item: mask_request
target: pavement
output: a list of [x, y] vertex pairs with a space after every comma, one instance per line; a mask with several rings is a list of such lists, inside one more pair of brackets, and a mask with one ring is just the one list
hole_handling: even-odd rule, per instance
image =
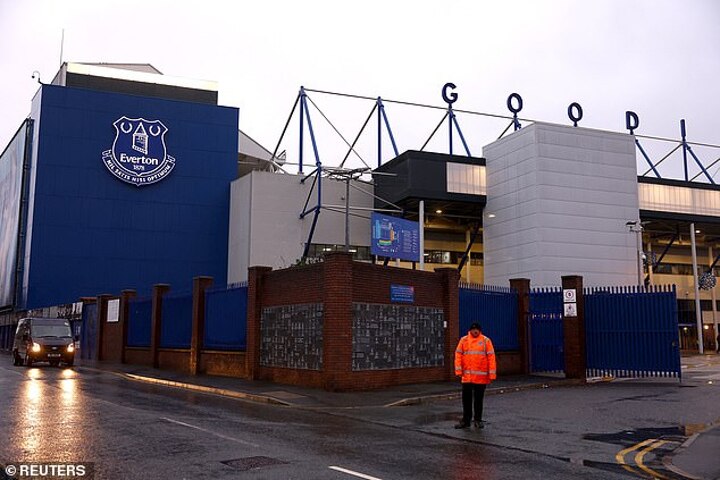
[[[120, 376], [132, 381], [142, 382], [233, 398], [282, 406], [309, 409], [360, 409], [370, 407], [402, 407], [461, 397], [458, 382], [438, 382], [397, 386], [363, 392], [328, 392], [324, 390], [235, 378], [204, 375], [191, 376], [180, 373], [141, 366], [101, 362], [82, 361], [77, 367], [81, 370], [100, 371]], [[709, 465], [701, 460], [716, 456], [720, 449], [720, 425], [715, 425], [705, 430], [695, 433], [680, 448], [663, 460], [666, 466], [680, 476], [689, 479], [720, 480], [720, 466]], [[508, 394], [517, 391], [575, 385], [582, 385], [579, 381], [556, 376], [517, 375], [499, 378], [488, 387], [486, 395]], [[683, 357], [684, 373], [698, 365], [703, 365], [711, 356]], [[607, 381], [610, 379], [593, 379], [592, 381]], [[713, 355], [712, 364], [717, 359]]]
[[[368, 391], [352, 392], [330, 392], [318, 389], [279, 384], [265, 381], [252, 381], [239, 378], [204, 375], [191, 376], [176, 372], [142, 366], [82, 360], [77, 367], [81, 370], [101, 371], [118, 375], [130, 380], [155, 384], [241, 399], [285, 406], [317, 409], [332, 408], [396, 407], [413, 405], [440, 400], [460, 398], [460, 382], [439, 382], [403, 385]], [[501, 394], [530, 389], [547, 388], [551, 386], [570, 385], [579, 385], [583, 382], [558, 376], [519, 375], [500, 378], [493, 383], [486, 391], [486, 395]]]

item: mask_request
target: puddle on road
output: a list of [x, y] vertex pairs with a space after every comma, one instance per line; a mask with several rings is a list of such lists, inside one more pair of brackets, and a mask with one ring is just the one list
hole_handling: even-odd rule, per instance
[[714, 423], [694, 423], [673, 427], [665, 427], [643, 428], [628, 430], [612, 433], [592, 433], [583, 435], [583, 439], [587, 440], [596, 441], [624, 446], [631, 446], [648, 439], [660, 439], [673, 440], [681, 443], [690, 436], [703, 431], [714, 425]]
[[672, 427], [642, 428], [630, 430], [625, 430], [613, 433], [592, 433], [583, 435], [583, 439], [624, 446], [631, 446], [648, 439], [658, 438], [669, 439], [673, 439], [682, 442], [687, 436], [685, 426]]
[[447, 413], [435, 414], [431, 414], [419, 416], [412, 420], [412, 424], [420, 426], [423, 425], [427, 425], [432, 423], [443, 422], [457, 422], [462, 415], [457, 412], [445, 412]]

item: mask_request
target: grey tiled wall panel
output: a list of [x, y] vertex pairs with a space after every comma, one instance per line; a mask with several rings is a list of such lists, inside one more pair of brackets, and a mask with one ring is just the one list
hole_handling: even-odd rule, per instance
[[435, 367], [444, 365], [444, 314], [443, 309], [402, 305], [373, 304], [353, 303], [353, 350], [352, 371], [428, 367]]

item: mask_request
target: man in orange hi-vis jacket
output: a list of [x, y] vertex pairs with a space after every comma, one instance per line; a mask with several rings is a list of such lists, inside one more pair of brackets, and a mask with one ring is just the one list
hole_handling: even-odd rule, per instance
[[458, 429], [469, 428], [473, 419], [476, 428], [483, 428], [484, 424], [482, 419], [484, 395], [486, 387], [490, 382], [496, 379], [496, 359], [493, 345], [490, 339], [482, 334], [479, 324], [474, 322], [469, 329], [468, 335], [461, 338], [455, 351], [455, 375], [461, 377], [462, 389], [463, 419], [454, 427]]

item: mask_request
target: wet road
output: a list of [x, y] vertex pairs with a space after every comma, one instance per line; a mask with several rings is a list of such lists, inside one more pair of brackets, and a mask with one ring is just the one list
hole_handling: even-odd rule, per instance
[[[636, 478], [646, 472], [633, 461], [641, 455], [641, 464], [668, 478], [681, 478], [661, 468], [660, 456], [673, 450], [689, 433], [686, 428], [701, 428], [720, 419], [719, 386], [704, 379], [687, 378], [682, 388], [675, 382], [621, 382], [584, 387], [547, 389], [488, 397], [486, 404], [488, 427], [482, 431], [456, 431], [451, 428], [459, 409], [454, 401], [409, 407], [348, 409], [314, 411], [252, 403], [128, 381], [111, 374], [79, 369], [11, 367], [9, 361], [0, 363], [0, 462], [93, 462], [97, 478], [174, 478], [311, 479], [490, 479], [525, 478], [593, 479]], [[617, 454], [627, 449], [621, 458], [628, 464], [620, 465]]]

